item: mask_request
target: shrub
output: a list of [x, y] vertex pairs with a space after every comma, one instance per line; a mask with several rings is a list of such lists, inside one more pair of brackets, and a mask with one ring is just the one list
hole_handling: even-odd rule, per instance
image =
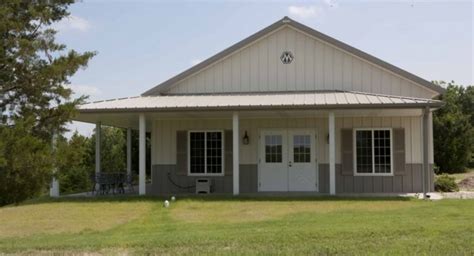
[[455, 178], [450, 176], [447, 174], [443, 174], [438, 176], [437, 175], [435, 182], [435, 190], [439, 192], [452, 192], [459, 191], [459, 188], [456, 182], [455, 183]]

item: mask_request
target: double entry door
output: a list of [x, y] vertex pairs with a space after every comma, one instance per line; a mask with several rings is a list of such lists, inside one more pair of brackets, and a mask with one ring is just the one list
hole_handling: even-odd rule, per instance
[[316, 158], [316, 138], [314, 130], [291, 129], [287, 130], [267, 130], [261, 131], [259, 147], [259, 191], [275, 192], [298, 191], [318, 191], [318, 174]]

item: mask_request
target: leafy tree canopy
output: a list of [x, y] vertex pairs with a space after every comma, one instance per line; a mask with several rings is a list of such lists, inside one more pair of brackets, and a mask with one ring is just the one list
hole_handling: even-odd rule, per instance
[[434, 112], [433, 119], [434, 143], [434, 157], [436, 165], [439, 167], [439, 172], [446, 173], [461, 172], [473, 161], [474, 143], [474, 86], [463, 87], [454, 83], [436, 82], [447, 88], [446, 93], [439, 98], [446, 103], [443, 107]]
[[71, 90], [66, 86], [69, 82], [69, 78], [80, 68], [84, 68], [95, 53], [91, 52], [79, 53], [73, 50], [67, 51], [65, 45], [55, 42], [56, 31], [51, 28], [52, 24], [66, 18], [69, 14], [67, 10], [68, 6], [74, 2], [73, 0], [41, 1], [8, 0], [0, 2], [0, 34], [2, 38], [2, 46], [0, 50], [0, 111], [1, 115], [0, 124], [13, 124], [16, 118], [31, 118], [34, 122], [33, 127], [34, 133], [43, 137], [51, 136], [52, 130], [64, 131], [64, 125], [70, 118], [74, 111], [74, 107], [83, 101], [83, 97], [71, 100]]
[[60, 133], [66, 130], [64, 126], [71, 118], [77, 105], [84, 101], [84, 97], [71, 99], [71, 90], [67, 87], [70, 78], [80, 68], [84, 68], [95, 53], [91, 52], [79, 53], [73, 50], [67, 50], [66, 46], [55, 41], [56, 30], [50, 28], [52, 24], [66, 18], [69, 14], [67, 9], [74, 0], [41, 1], [9, 0], [0, 2], [0, 35], [1, 39], [0, 58], [0, 204], [16, 203], [44, 192], [51, 177], [53, 164], [56, 157], [51, 149], [51, 135], [55, 132]]

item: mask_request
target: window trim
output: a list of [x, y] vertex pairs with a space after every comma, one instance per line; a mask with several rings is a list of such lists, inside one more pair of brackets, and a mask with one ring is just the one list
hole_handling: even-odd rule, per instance
[[[354, 176], [392, 176], [394, 175], [393, 168], [393, 128], [389, 128], [385, 127], [386, 128], [354, 128], [353, 131], [353, 164], [354, 162], [353, 172]], [[374, 143], [374, 131], [377, 130], [390, 131], [390, 173], [375, 173], [375, 164]], [[357, 170], [357, 141], [356, 134], [357, 136], [357, 131], [371, 131], [372, 137], [372, 172], [370, 173], [358, 173]]]
[[[225, 174], [225, 137], [224, 130], [188, 130], [187, 135], [187, 170], [187, 175], [190, 176], [224, 176]], [[222, 158], [221, 173], [207, 173], [207, 133], [210, 132], [220, 132], [221, 134], [222, 148], [221, 146]], [[200, 132], [205, 134], [205, 148], [204, 157], [205, 169], [205, 173], [191, 173], [191, 160], [190, 147], [191, 141], [190, 134], [193, 133], [197, 133], [195, 132]]]

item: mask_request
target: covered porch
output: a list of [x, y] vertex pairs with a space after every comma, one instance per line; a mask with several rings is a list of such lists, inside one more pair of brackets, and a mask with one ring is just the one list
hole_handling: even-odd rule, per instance
[[[76, 120], [96, 124], [96, 130], [100, 131], [101, 125], [113, 126], [127, 129], [127, 173], [131, 173], [131, 130], [139, 130], [139, 176], [138, 194], [143, 195], [186, 193], [194, 193], [195, 179], [208, 178], [213, 181], [214, 192], [233, 195], [272, 192], [273, 184], [265, 190], [265, 183], [270, 176], [265, 176], [265, 142], [261, 135], [288, 135], [298, 131], [305, 132], [297, 135], [311, 135], [311, 163], [314, 159], [316, 187], [310, 192], [299, 191], [298, 193], [327, 194], [331, 195], [353, 193], [390, 193], [429, 192], [431, 185], [432, 143], [429, 139], [431, 135], [431, 109], [439, 107], [440, 101], [350, 92], [310, 92], [304, 93], [229, 94], [217, 95], [187, 95], [140, 97], [90, 103], [82, 106]], [[391, 154], [403, 154], [403, 163], [391, 163], [393, 170], [390, 175], [358, 175], [345, 169], [354, 169], [354, 165], [347, 167], [348, 158], [352, 158], [354, 145], [345, 143], [356, 128], [388, 128], [393, 135], [397, 129], [404, 129], [403, 144], [392, 145]], [[222, 173], [194, 174], [190, 172], [190, 133], [198, 131], [222, 131]], [[151, 159], [145, 159], [145, 132], [151, 132], [152, 149]], [[96, 173], [100, 173], [100, 132], [96, 134]], [[151, 161], [152, 184], [146, 185], [145, 161]], [[290, 172], [282, 172], [282, 176], [288, 184], [287, 191], [292, 193]], [[284, 156], [281, 162], [290, 167], [297, 164]], [[411, 143], [416, 139], [420, 143]], [[270, 166], [269, 171], [275, 170]]]

